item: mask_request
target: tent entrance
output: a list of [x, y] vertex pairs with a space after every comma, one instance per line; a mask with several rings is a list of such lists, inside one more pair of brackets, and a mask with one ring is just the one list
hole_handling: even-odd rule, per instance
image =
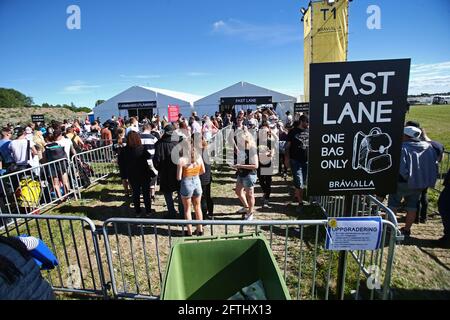
[[141, 120], [147, 117], [148, 119], [152, 119], [153, 115], [153, 109], [128, 109], [128, 117], [136, 117], [140, 120]]
[[259, 107], [264, 105], [269, 106], [276, 107], [276, 103], [273, 103], [271, 96], [259, 96], [255, 97], [224, 97], [220, 98], [220, 103], [219, 110], [222, 114], [227, 113], [231, 113], [234, 118], [237, 112], [241, 110], [246, 111], [249, 109], [255, 110]]
[[150, 119], [153, 117], [153, 111], [157, 106], [157, 102], [155, 101], [141, 101], [137, 102], [122, 102], [118, 103], [118, 107], [120, 114], [122, 110], [128, 113], [128, 117], [136, 117], [141, 120], [145, 118], [146, 117]]

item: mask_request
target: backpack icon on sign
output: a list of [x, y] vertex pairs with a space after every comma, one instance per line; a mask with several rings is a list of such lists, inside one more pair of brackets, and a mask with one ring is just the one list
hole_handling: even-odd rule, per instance
[[387, 134], [382, 132], [380, 128], [373, 128], [367, 136], [361, 131], [356, 134], [354, 138], [352, 166], [354, 170], [361, 169], [365, 170], [367, 173], [372, 174], [378, 173], [389, 169], [392, 165], [392, 158], [389, 153], [389, 149], [392, 145], [392, 138]]

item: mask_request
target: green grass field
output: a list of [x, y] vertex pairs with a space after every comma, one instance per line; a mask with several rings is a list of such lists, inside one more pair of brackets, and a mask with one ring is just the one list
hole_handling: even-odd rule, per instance
[[410, 111], [406, 116], [406, 120], [414, 120], [419, 122], [422, 128], [424, 128], [431, 139], [441, 142], [445, 146], [446, 150], [450, 150], [450, 105], [419, 105], [417, 106], [411, 106]]

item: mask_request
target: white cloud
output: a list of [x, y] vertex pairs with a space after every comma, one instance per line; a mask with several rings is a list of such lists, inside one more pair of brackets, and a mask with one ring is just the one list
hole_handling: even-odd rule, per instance
[[76, 80], [78, 81], [74, 81], [69, 85], [63, 88], [63, 91], [60, 93], [67, 94], [83, 94], [92, 92], [91, 88], [92, 89], [98, 88], [101, 86], [97, 85], [89, 85], [82, 81]]
[[210, 74], [211, 73], [199, 72], [188, 72], [186, 75], [190, 77], [198, 77], [209, 76]]
[[150, 75], [123, 75], [123, 74], [119, 76], [123, 78], [134, 79], [156, 79], [161, 78], [161, 75], [152, 74]]
[[429, 64], [415, 64], [411, 66], [411, 77], [410, 81], [409, 94], [431, 93], [450, 92], [450, 60], [445, 62]]
[[213, 25], [214, 30], [216, 31], [222, 28], [226, 27], [226, 25], [224, 21], [222, 20], [215, 22]]
[[235, 37], [252, 42], [262, 42], [271, 45], [282, 45], [294, 42], [301, 42], [302, 38], [301, 28], [296, 28], [292, 26], [282, 25], [267, 25], [269, 24], [258, 25], [246, 23], [235, 19], [229, 19], [227, 22], [220, 20], [213, 23], [213, 28], [212, 33], [231, 37]]

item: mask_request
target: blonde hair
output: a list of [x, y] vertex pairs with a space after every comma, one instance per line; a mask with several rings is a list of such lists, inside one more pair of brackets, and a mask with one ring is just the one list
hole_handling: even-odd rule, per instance
[[35, 143], [39, 150], [40, 151], [44, 150], [46, 143], [46, 142], [42, 133], [40, 130], [38, 130], [34, 132], [33, 137], [32, 139], [34, 143]]
[[239, 131], [236, 136], [238, 140], [237, 140], [239, 145], [239, 142], [242, 142], [245, 147], [245, 149], [249, 149], [256, 148], [257, 145], [255, 140], [253, 136], [250, 132], [246, 130], [241, 130], [243, 131]]

